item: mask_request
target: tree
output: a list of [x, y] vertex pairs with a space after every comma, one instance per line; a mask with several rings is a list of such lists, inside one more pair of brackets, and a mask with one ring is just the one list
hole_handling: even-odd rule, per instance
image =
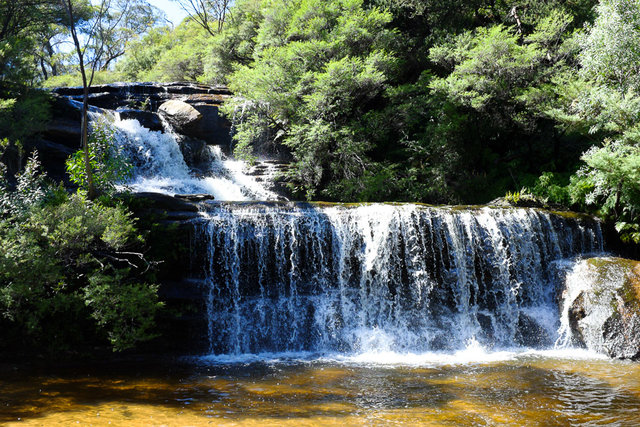
[[371, 146], [362, 130], [363, 117], [372, 109], [376, 100], [382, 96], [394, 59], [387, 49], [394, 33], [386, 27], [392, 18], [390, 14], [376, 8], [365, 8], [362, 0], [342, 0], [331, 2], [315, 0], [298, 0], [291, 2], [268, 2], [262, 12], [264, 17], [257, 32], [252, 63], [239, 67], [229, 78], [232, 90], [241, 97], [238, 104], [229, 104], [227, 112], [237, 106], [242, 112], [235, 137], [238, 144], [236, 152], [250, 154], [255, 148], [259, 153], [261, 142], [285, 148], [293, 152], [294, 164], [289, 177], [298, 194], [311, 198], [319, 194], [332, 198], [351, 197], [363, 190], [361, 177], [371, 172], [375, 168], [368, 156]]
[[568, 189], [574, 203], [586, 209], [596, 212], [604, 218], [613, 221], [624, 240], [640, 243], [640, 122], [640, 0], [601, 0], [596, 9], [597, 18], [581, 41], [582, 50], [578, 58], [582, 68], [568, 79], [559, 83], [558, 91], [561, 95], [562, 106], [552, 112], [560, 127], [573, 130], [594, 141], [593, 146], [582, 157], [584, 164], [571, 179]]
[[597, 17], [587, 36], [583, 40], [583, 50], [579, 60], [583, 68], [582, 74], [586, 77], [606, 86], [611, 86], [623, 92], [630, 90], [640, 93], [640, 0], [602, 0], [596, 8]]
[[210, 35], [214, 36], [222, 31], [231, 2], [231, 0], [172, 0], [178, 3], [185, 12], [199, 25], [207, 31]]
[[97, 35], [96, 43], [103, 46], [104, 53], [100, 58], [98, 66], [100, 70], [107, 70], [112, 63], [125, 54], [128, 44], [133, 40], [139, 37], [166, 20], [164, 13], [155, 7], [150, 5], [146, 0], [129, 0], [126, 4], [122, 3], [114, 10], [108, 12], [105, 16], [105, 24], [100, 26], [100, 31]]
[[[88, 194], [89, 199], [93, 199], [97, 196], [90, 159], [90, 154], [88, 134], [88, 105], [89, 88], [92, 84], [94, 76], [105, 54], [107, 41], [106, 35], [115, 31], [126, 14], [130, 4], [130, 0], [103, 0], [95, 7], [93, 16], [87, 21], [76, 22], [76, 17], [81, 7], [72, 0], [59, 0], [62, 7], [66, 12], [68, 19], [67, 23], [78, 59], [78, 65], [82, 80], [83, 90], [83, 103], [81, 123], [81, 143], [84, 153], [84, 164], [87, 182]], [[112, 19], [110, 15], [116, 8], [119, 12], [116, 19]]]

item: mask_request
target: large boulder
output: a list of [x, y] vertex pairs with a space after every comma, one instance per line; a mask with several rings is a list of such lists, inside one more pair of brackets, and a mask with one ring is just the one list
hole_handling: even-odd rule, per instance
[[191, 136], [190, 132], [196, 128], [196, 124], [202, 119], [202, 114], [186, 102], [175, 99], [164, 102], [158, 109], [159, 114], [179, 133], [187, 136]]
[[619, 258], [605, 257], [603, 258], [592, 258], [581, 262], [577, 269], [582, 269], [572, 280], [577, 282], [572, 285], [580, 288], [578, 292], [569, 293], [575, 296], [568, 302], [568, 320], [574, 341], [591, 349], [604, 352], [611, 357], [636, 360], [640, 359], [640, 262]]

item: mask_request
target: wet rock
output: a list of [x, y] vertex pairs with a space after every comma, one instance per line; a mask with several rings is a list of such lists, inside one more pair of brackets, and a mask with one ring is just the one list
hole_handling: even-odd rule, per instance
[[198, 208], [196, 204], [183, 199], [177, 198], [166, 194], [149, 192], [142, 192], [138, 193], [134, 193], [133, 196], [141, 201], [147, 209], [158, 209], [165, 212], [198, 212]]
[[186, 164], [195, 168], [210, 161], [210, 156], [206, 141], [179, 135], [177, 141]]
[[611, 357], [636, 360], [640, 359], [640, 262], [619, 258], [592, 258], [587, 261], [589, 275], [585, 276], [584, 290], [572, 301], [569, 310], [569, 322], [573, 337], [577, 342], [590, 348], [605, 352]]
[[255, 181], [260, 183], [268, 190], [282, 196], [282, 200], [286, 200], [292, 197], [291, 190], [287, 187], [287, 183], [285, 179], [286, 174], [290, 167], [288, 162], [273, 160], [258, 160], [245, 173], [245, 174], [253, 177]]
[[114, 109], [118, 108], [120, 98], [118, 94], [119, 93], [105, 92], [99, 93], [92, 93], [88, 95], [89, 104], [100, 108], [109, 109]]
[[42, 134], [45, 139], [64, 145], [70, 148], [79, 149], [81, 144], [81, 129], [80, 122], [64, 118], [55, 118], [49, 122]]
[[174, 197], [179, 199], [186, 200], [194, 202], [198, 202], [208, 200], [214, 200], [215, 198], [213, 195], [209, 194], [176, 194]]
[[[56, 96], [54, 93], [52, 104], [52, 112], [55, 118], [62, 118], [78, 122], [81, 120], [82, 104], [81, 97], [80, 101], [70, 98], [62, 96]], [[91, 112], [101, 114], [105, 112], [103, 109], [89, 105], [88, 111]]]
[[573, 302], [569, 309], [568, 314], [569, 325], [571, 330], [574, 344], [585, 346], [585, 340], [580, 323], [587, 315], [587, 311], [585, 307], [586, 302], [585, 299], [585, 292], [581, 292]]
[[41, 139], [32, 144], [28, 147], [28, 151], [37, 150], [39, 159], [43, 170], [49, 177], [57, 181], [64, 180], [67, 178], [65, 163], [69, 156], [77, 150], [68, 146], [44, 139]]
[[552, 341], [547, 331], [531, 316], [524, 313], [520, 313], [518, 319], [516, 335], [515, 339], [518, 344], [522, 346], [529, 347], [541, 348], [552, 344]]
[[195, 130], [195, 124], [202, 119], [202, 114], [189, 104], [179, 100], [170, 100], [163, 103], [158, 110], [159, 114], [169, 122], [169, 123], [177, 132], [187, 136], [191, 136], [190, 130]]
[[219, 145], [227, 148], [231, 146], [231, 123], [223, 117], [219, 111], [219, 105], [207, 104], [196, 104], [192, 107], [202, 116], [202, 119], [193, 124], [190, 128], [186, 130], [186, 135], [202, 140], [211, 145]]
[[158, 114], [149, 111], [145, 111], [137, 109], [125, 108], [118, 108], [116, 111], [120, 117], [121, 120], [133, 119], [139, 121], [142, 126], [149, 129], [153, 131], [163, 131], [163, 125], [161, 120]]
[[484, 335], [488, 341], [495, 341], [495, 333], [492, 318], [492, 316], [481, 313], [477, 313], [477, 319], [480, 326]]

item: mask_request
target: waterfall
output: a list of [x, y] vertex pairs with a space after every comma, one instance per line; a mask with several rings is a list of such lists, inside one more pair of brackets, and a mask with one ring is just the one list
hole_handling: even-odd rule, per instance
[[223, 201], [277, 200], [278, 196], [244, 173], [246, 166], [244, 162], [227, 159], [218, 146], [205, 146], [204, 163], [197, 168], [190, 167], [185, 161], [176, 135], [170, 132], [152, 131], [144, 127], [135, 119], [121, 120], [117, 118], [111, 120], [117, 143], [134, 164], [134, 176], [125, 186], [137, 192], [158, 192], [172, 195], [180, 193], [212, 195], [216, 200]]
[[557, 298], [558, 286], [553, 267], [555, 261], [602, 250], [602, 235], [598, 221], [572, 219], [540, 210], [505, 208], [455, 208], [378, 204], [353, 206], [341, 205], [265, 203], [209, 204], [196, 223], [204, 258], [208, 314], [209, 353], [230, 354], [301, 351], [354, 353], [372, 351], [416, 352], [463, 349], [472, 341], [488, 348], [537, 347], [552, 346], [557, 337], [560, 320]]
[[406, 204], [335, 205], [268, 202], [255, 203], [251, 200], [275, 200], [279, 198], [246, 173], [246, 164], [225, 158], [219, 147], [207, 145], [203, 163], [193, 166], [185, 161], [180, 137], [170, 132], [155, 132], [141, 126], [137, 120], [111, 120], [119, 149], [134, 163], [134, 177], [125, 185], [137, 192], [202, 193], [213, 195], [217, 203], [202, 204], [202, 211], [194, 223], [196, 230], [197, 264], [205, 268], [197, 273], [204, 284], [206, 298], [208, 354], [252, 354], [270, 352], [303, 352], [355, 354], [380, 351], [414, 353], [468, 349], [544, 348], [571, 344], [566, 305], [559, 300], [563, 284], [557, 270], [569, 271], [567, 292], [571, 296], [580, 291], [582, 269], [573, 260], [582, 255], [603, 252], [603, 240], [599, 222], [588, 218], [571, 218], [537, 209], [453, 207], [434, 207]]

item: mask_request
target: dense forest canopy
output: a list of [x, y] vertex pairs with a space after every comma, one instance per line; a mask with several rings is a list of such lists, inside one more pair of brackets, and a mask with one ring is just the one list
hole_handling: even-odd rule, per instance
[[[78, 66], [90, 67], [92, 84], [117, 81], [187, 81], [228, 85], [237, 97], [223, 108], [234, 124], [235, 155], [250, 161], [261, 155], [276, 155], [290, 161], [286, 179], [296, 198], [347, 201], [402, 201], [436, 203], [485, 203], [506, 193], [511, 201], [533, 200], [594, 212], [615, 223], [624, 240], [640, 242], [640, 0], [235, 0], [177, 1], [191, 15], [176, 27], [168, 25], [163, 13], [143, 0], [0, 0], [0, 137], [4, 162], [35, 138], [50, 114], [42, 87], [82, 84]], [[110, 215], [121, 235], [116, 243], [92, 224], [93, 240], [82, 243], [96, 255], [82, 264], [33, 265], [50, 275], [43, 295], [74, 300], [76, 305], [92, 308], [103, 298], [112, 297], [114, 283], [98, 273], [98, 266], [124, 246], [135, 243], [134, 224], [114, 201], [85, 201], [36, 185], [35, 159], [23, 174], [23, 196], [16, 196], [16, 178], [8, 176], [0, 184], [1, 210], [0, 245], [8, 245], [0, 263], [31, 262], [44, 247], [42, 230], [55, 230], [52, 217], [89, 222], [87, 215]], [[116, 317], [78, 309], [78, 316], [91, 316], [104, 324], [114, 346], [123, 349], [148, 335], [148, 315], [141, 315], [125, 334]], [[4, 319], [15, 319], [30, 284], [14, 270], [5, 268], [0, 305]], [[157, 307], [153, 296], [145, 306], [139, 295], [154, 295], [154, 286], [139, 284], [139, 276], [113, 266], [129, 289], [124, 293], [141, 307], [140, 313], [153, 313]], [[67, 292], [55, 291], [62, 270], [70, 268], [85, 272], [82, 280], [68, 280]], [[8, 249], [17, 234], [28, 240], [17, 253]], [[75, 30], [84, 48], [75, 51], [68, 45]], [[59, 253], [77, 251], [70, 236]], [[39, 197], [28, 198], [30, 185]]]

